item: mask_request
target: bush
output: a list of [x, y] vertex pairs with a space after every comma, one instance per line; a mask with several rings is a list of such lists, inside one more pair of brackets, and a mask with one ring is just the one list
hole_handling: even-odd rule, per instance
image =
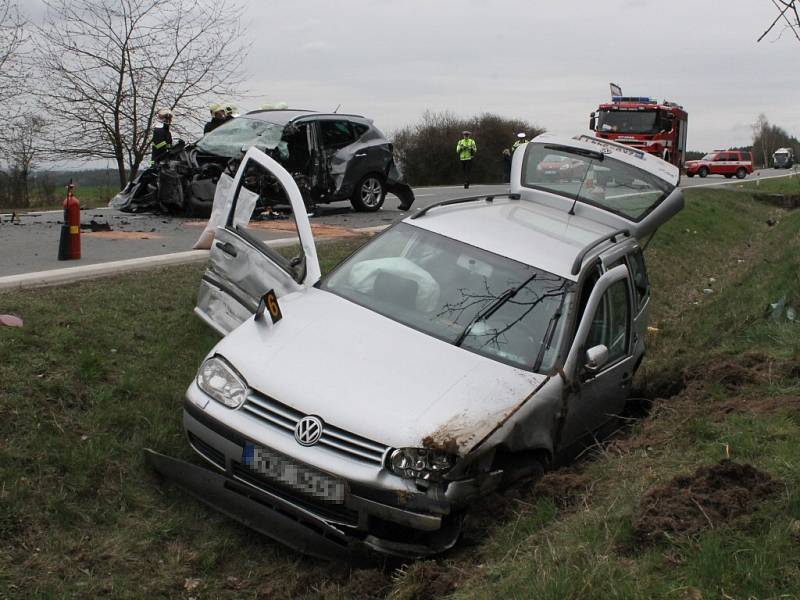
[[414, 186], [462, 183], [460, 163], [455, 148], [463, 130], [470, 130], [479, 150], [473, 160], [471, 179], [472, 183], [498, 183], [504, 180], [502, 149], [511, 147], [516, 139], [516, 134], [522, 131], [527, 132], [529, 140], [545, 130], [520, 119], [509, 119], [490, 113], [485, 113], [469, 119], [460, 118], [449, 112], [437, 113], [426, 111], [418, 123], [404, 127], [395, 133], [393, 141], [397, 158], [409, 183]]

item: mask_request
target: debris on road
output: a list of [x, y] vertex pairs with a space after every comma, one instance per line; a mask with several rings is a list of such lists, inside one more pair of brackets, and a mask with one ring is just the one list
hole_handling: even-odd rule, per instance
[[103, 223], [96, 221], [93, 219], [87, 224], [81, 224], [81, 229], [85, 231], [97, 232], [102, 231], [111, 231], [112, 229], [108, 222]]

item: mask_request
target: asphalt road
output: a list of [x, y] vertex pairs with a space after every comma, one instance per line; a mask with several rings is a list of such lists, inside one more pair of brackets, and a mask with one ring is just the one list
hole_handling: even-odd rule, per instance
[[[189, 250], [206, 224], [202, 221], [156, 215], [134, 215], [107, 208], [82, 210], [82, 259], [75, 261], [57, 261], [62, 211], [34, 212], [18, 215], [17, 220], [10, 222], [10, 215], [0, 215], [0, 277], [56, 269], [68, 266], [87, 265], [119, 260], [160, 255]], [[397, 209], [400, 200], [389, 194], [382, 209], [374, 213], [355, 213], [347, 201], [321, 206], [311, 221], [313, 225], [325, 225], [349, 229], [358, 229], [389, 225], [409, 215]], [[508, 185], [473, 185], [468, 191], [459, 186], [414, 188], [416, 199], [412, 211], [440, 201], [463, 196], [506, 192]], [[684, 176], [680, 187], [714, 186], [742, 183], [735, 179], [731, 180], [718, 176], [688, 178]], [[287, 231], [269, 229], [269, 223], [264, 223], [265, 229], [259, 229], [258, 235], [264, 239], [287, 238]], [[786, 174], [786, 170], [760, 170], [761, 178]], [[92, 222], [98, 231], [91, 231]], [[752, 174], [746, 181], [756, 177]]]

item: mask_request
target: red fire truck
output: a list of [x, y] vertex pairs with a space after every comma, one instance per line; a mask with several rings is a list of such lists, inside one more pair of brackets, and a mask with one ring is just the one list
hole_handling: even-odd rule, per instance
[[628, 145], [657, 156], [681, 168], [684, 162], [686, 147], [688, 116], [683, 107], [675, 103], [665, 101], [660, 103], [648, 97], [612, 96], [612, 102], [600, 104], [597, 111], [591, 113], [589, 127], [597, 137], [611, 140]]

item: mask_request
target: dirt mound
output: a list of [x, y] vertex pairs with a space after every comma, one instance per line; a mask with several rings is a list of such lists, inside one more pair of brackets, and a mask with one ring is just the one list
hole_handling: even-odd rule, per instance
[[776, 491], [781, 485], [769, 475], [756, 469], [752, 465], [741, 464], [728, 460], [722, 460], [716, 465], [700, 468], [691, 476], [678, 476], [665, 485], [652, 490], [643, 498], [639, 513], [633, 518], [634, 538], [638, 545], [648, 544], [673, 534], [692, 535], [753, 511], [757, 501]]
[[773, 396], [769, 397], [740, 397], [734, 398], [718, 403], [712, 405], [711, 415], [713, 419], [719, 421], [724, 419], [728, 414], [735, 413], [749, 413], [757, 415], [771, 415], [786, 410], [796, 411], [800, 412], [800, 396]]
[[345, 597], [357, 598], [367, 600], [382, 600], [391, 589], [391, 579], [382, 570], [376, 569], [360, 569], [352, 571], [344, 589], [346, 592]]
[[453, 565], [445, 565], [432, 560], [419, 561], [410, 565], [400, 574], [403, 580], [403, 598], [410, 598], [414, 600], [438, 600], [453, 593], [458, 586], [460, 580], [465, 579], [465, 574]]
[[715, 383], [723, 385], [727, 390], [732, 391], [749, 384], [761, 383], [784, 378], [795, 377], [800, 370], [800, 365], [795, 361], [782, 361], [776, 360], [762, 353], [752, 352], [733, 358], [722, 358], [708, 362], [686, 371], [684, 378], [688, 381], [700, 381], [706, 383]]
[[574, 504], [582, 497], [590, 493], [592, 481], [588, 476], [568, 471], [555, 471], [546, 474], [538, 481], [533, 489], [533, 497], [550, 497], [560, 506], [566, 506]]

